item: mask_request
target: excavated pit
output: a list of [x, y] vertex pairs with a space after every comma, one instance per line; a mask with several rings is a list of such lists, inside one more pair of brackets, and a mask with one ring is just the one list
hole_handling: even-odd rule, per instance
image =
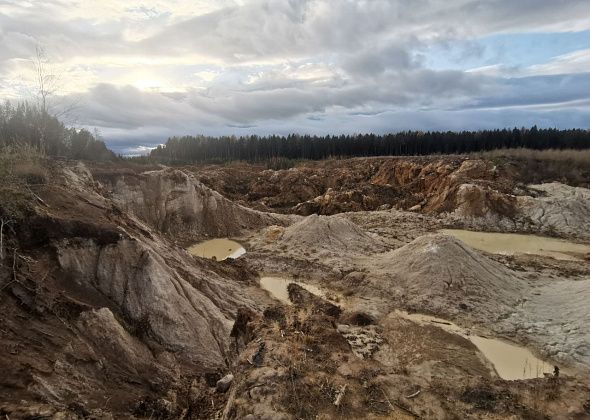
[[[9, 418], [83, 415], [92, 418], [329, 418], [400, 417], [417, 418], [499, 418], [584, 417], [590, 391], [590, 334], [588, 330], [590, 278], [585, 248], [550, 250], [572, 258], [549, 258], [539, 252], [523, 256], [483, 253], [457, 238], [436, 233], [443, 227], [507, 233], [537, 232], [583, 243], [588, 241], [589, 190], [560, 179], [531, 179], [538, 184], [527, 186], [517, 180], [524, 175], [510, 166], [461, 157], [396, 159], [356, 159], [305, 164], [285, 171], [254, 170], [242, 164], [236, 177], [233, 167], [133, 170], [60, 163], [52, 168], [52, 183], [34, 188], [32, 211], [9, 240], [19, 245], [12, 262], [0, 264], [0, 309], [5, 316], [0, 335], [6, 352], [0, 352], [0, 365], [5, 377], [0, 383], [0, 414]], [[231, 373], [234, 379], [226, 393], [215, 392], [216, 382]], [[554, 363], [562, 368], [560, 377], [551, 376]], [[482, 397], [492, 409], [478, 409]], [[299, 215], [269, 213], [269, 208]], [[237, 258], [241, 245], [249, 251]]]

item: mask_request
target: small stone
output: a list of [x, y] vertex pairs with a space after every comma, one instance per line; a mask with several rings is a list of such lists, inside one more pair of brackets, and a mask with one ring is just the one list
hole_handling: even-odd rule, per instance
[[234, 376], [231, 374], [229, 374], [218, 381], [217, 380], [216, 387], [216, 391], [220, 393], [224, 393], [230, 388], [232, 381], [233, 383]]
[[408, 211], [415, 212], [417, 212], [421, 210], [422, 209], [422, 205], [418, 204], [414, 206], [413, 206], [408, 209]]

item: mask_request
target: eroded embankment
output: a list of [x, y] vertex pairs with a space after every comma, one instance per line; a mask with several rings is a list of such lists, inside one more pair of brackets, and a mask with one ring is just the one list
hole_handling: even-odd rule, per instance
[[[193, 257], [161, 235], [159, 231], [124, 210], [81, 164], [49, 164], [50, 182], [36, 186], [22, 218], [14, 221], [13, 227], [4, 237], [4, 245], [11, 244], [10, 259], [6, 258], [0, 264], [0, 310], [4, 315], [0, 333], [5, 351], [0, 354], [2, 413], [11, 418], [71, 413], [73, 407], [91, 415], [140, 416], [153, 410], [161, 416], [176, 416], [192, 405], [192, 396], [179, 397], [192, 383], [226, 370], [237, 353], [230, 335], [239, 307], [261, 310], [260, 295], [248, 293], [257, 289], [253, 272], [241, 260], [217, 263]], [[199, 205], [194, 211], [206, 209], [211, 197], [190, 195]], [[225, 215], [235, 216], [232, 227], [249, 220], [235, 209]], [[166, 185], [174, 175], [162, 173], [162, 183]], [[193, 220], [211, 220], [199, 212]], [[253, 221], [254, 228], [265, 220], [264, 216]]]
[[181, 243], [194, 243], [196, 239], [210, 237], [219, 238], [236, 236], [245, 231], [259, 228], [272, 224], [285, 224], [290, 217], [264, 213], [241, 206], [225, 198], [215, 191], [205, 186], [190, 173], [170, 168], [152, 171], [124, 174], [99, 172], [98, 179], [105, 184], [107, 196], [123, 210], [133, 214], [154, 228]]

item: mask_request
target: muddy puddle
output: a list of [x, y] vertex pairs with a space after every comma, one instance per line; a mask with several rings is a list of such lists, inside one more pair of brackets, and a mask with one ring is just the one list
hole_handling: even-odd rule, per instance
[[444, 229], [439, 232], [450, 235], [472, 247], [490, 253], [509, 255], [518, 254], [530, 254], [550, 257], [561, 260], [578, 261], [582, 261], [586, 255], [590, 255], [590, 245], [579, 244], [559, 239], [540, 236], [523, 234], [479, 232], [456, 229]]
[[291, 304], [288, 294], [287, 288], [290, 283], [294, 283], [300, 286], [315, 295], [323, 298], [327, 298], [323, 290], [315, 286], [293, 280], [288, 278], [268, 276], [266, 277], [261, 277], [260, 282], [260, 287], [269, 292], [274, 297], [284, 303]]
[[484, 337], [472, 334], [467, 330], [457, 325], [443, 319], [421, 314], [412, 314], [402, 311], [396, 311], [397, 315], [404, 318], [418, 323], [422, 325], [431, 325], [439, 327], [448, 332], [459, 335], [467, 339], [473, 343], [483, 355], [493, 366], [497, 374], [503, 379], [507, 380], [530, 379], [542, 377], [544, 373], [551, 373], [553, 370], [553, 365], [543, 361], [534, 355], [527, 349], [505, 341], [493, 338]]
[[215, 259], [219, 261], [229, 258], [237, 258], [246, 253], [246, 250], [238, 243], [229, 239], [219, 238], [206, 241], [193, 245], [188, 248], [188, 252], [193, 255], [204, 258]]

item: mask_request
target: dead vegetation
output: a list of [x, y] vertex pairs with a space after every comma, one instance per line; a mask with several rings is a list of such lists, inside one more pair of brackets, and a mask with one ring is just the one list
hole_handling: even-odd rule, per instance
[[541, 150], [524, 149], [502, 149], [474, 154], [474, 157], [490, 160], [515, 172], [514, 179], [523, 184], [535, 184], [558, 181], [573, 186], [590, 188], [590, 150], [561, 150], [557, 149]]
[[564, 162], [588, 165], [590, 164], [590, 150], [586, 149], [579, 150], [567, 149], [554, 149], [538, 150], [522, 148], [515, 148], [511, 149], [497, 149], [473, 154], [472, 156], [483, 158], [510, 158], [529, 159], [547, 161]]

